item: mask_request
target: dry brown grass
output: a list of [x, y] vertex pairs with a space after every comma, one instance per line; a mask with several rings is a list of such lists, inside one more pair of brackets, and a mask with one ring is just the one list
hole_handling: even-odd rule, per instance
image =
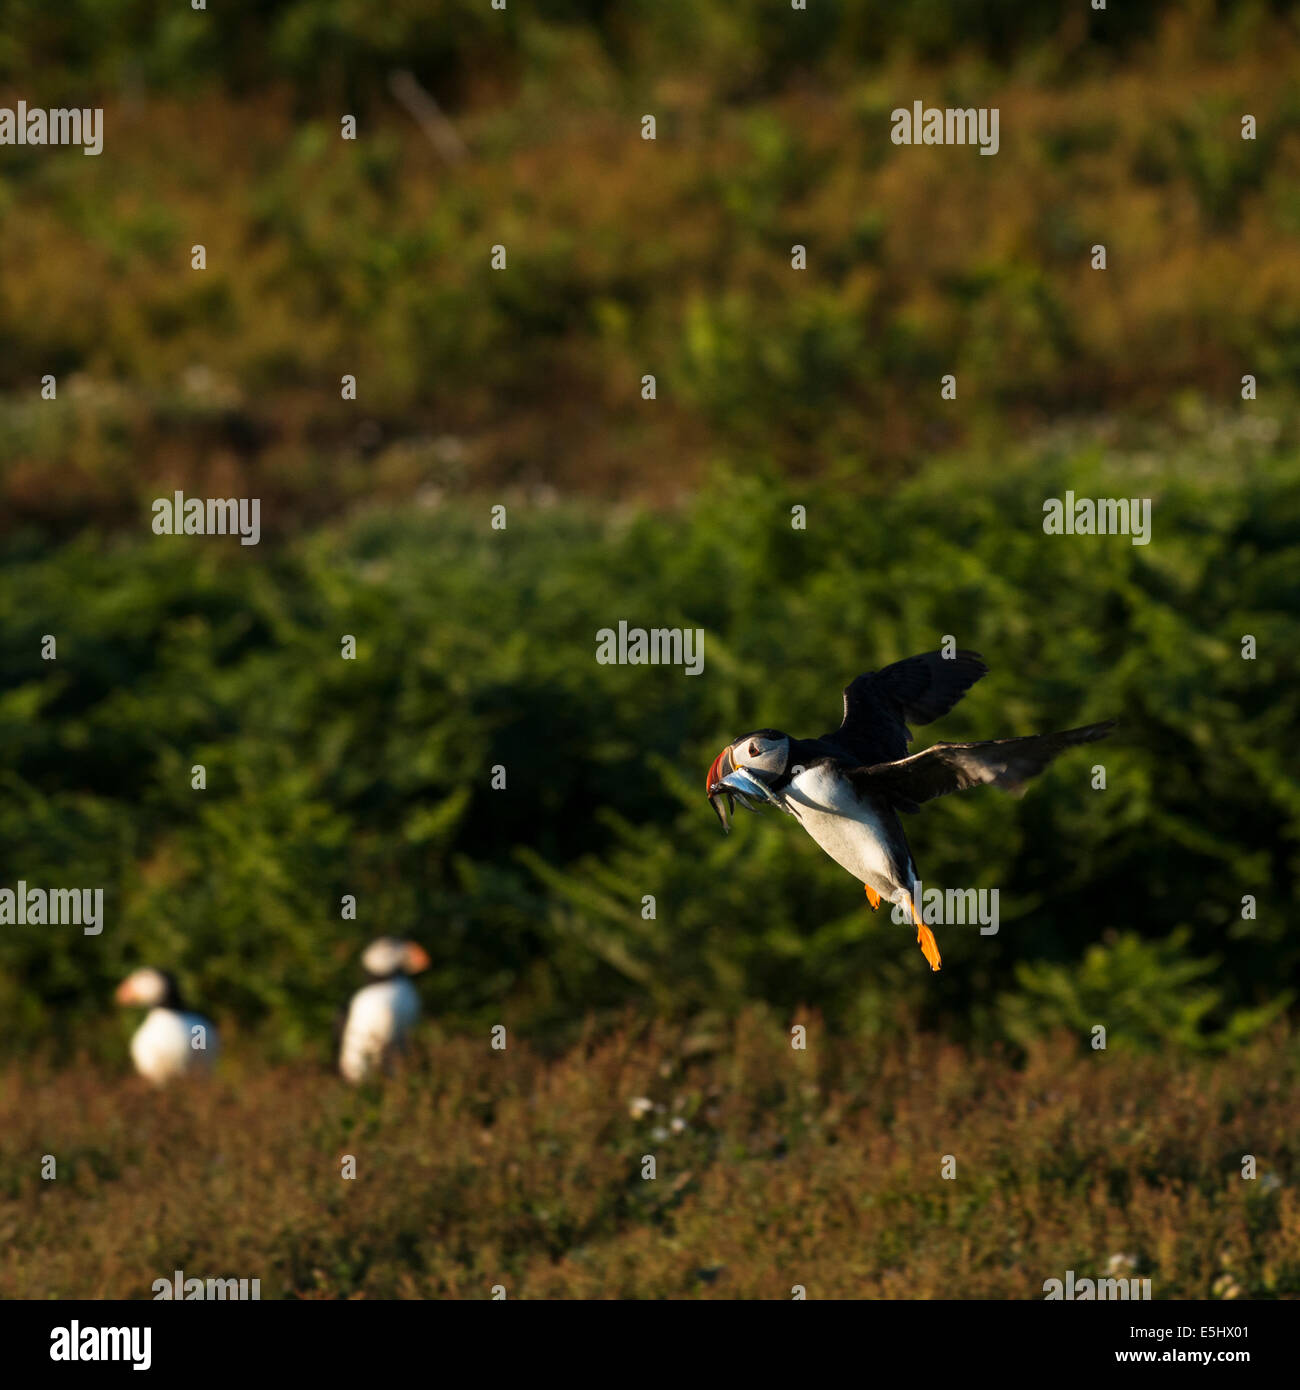
[[[299, 1066], [264, 1070], [236, 1051], [211, 1087], [156, 1094], [137, 1081], [92, 1071], [6, 1071], [0, 1107], [0, 1297], [149, 1296], [152, 1281], [180, 1268], [192, 1276], [260, 1278], [263, 1297], [488, 1297], [493, 1284], [529, 1298], [708, 1297], [787, 1298], [798, 1283], [814, 1298], [1040, 1298], [1045, 1278], [1100, 1275], [1111, 1255], [1133, 1255], [1157, 1298], [1286, 1296], [1300, 1292], [1300, 1215], [1295, 1196], [1297, 1047], [1285, 1036], [1217, 1062], [1079, 1051], [1064, 1037], [1014, 1064], [913, 1035], [885, 1047], [829, 1037], [812, 1018], [807, 1052], [792, 1051], [784, 1024], [750, 1013], [725, 1034], [706, 1039], [659, 1025], [630, 1025], [548, 1061], [517, 1042], [494, 1054], [484, 1038], [433, 1040], [385, 1088], [353, 1093], [324, 1071]], [[1261, 1179], [1242, 1181], [1242, 1155], [1255, 1154]], [[55, 1182], [38, 1176], [45, 1153], [59, 1160]], [[356, 1155], [356, 1180], [340, 1179], [341, 1157]], [[657, 1108], [637, 1119], [628, 1104], [643, 1095]], [[644, 1154], [657, 1157], [655, 1181], [639, 1176]], [[947, 1154], [958, 1162], [955, 1181], [939, 1176]]]

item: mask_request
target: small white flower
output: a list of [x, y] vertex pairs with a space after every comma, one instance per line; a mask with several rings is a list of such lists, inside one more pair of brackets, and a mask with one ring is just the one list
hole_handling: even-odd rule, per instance
[[673, 1134], [682, 1134], [687, 1128], [687, 1123], [681, 1116], [674, 1116], [670, 1123], [670, 1129]]
[[640, 1119], [653, 1110], [654, 1106], [652, 1101], [648, 1097], [640, 1096], [632, 1099], [629, 1104], [629, 1112], [632, 1118]]

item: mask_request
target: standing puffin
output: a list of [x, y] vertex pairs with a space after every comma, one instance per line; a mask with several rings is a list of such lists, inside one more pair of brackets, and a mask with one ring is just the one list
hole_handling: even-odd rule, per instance
[[988, 669], [977, 652], [957, 651], [951, 658], [932, 651], [859, 676], [843, 691], [844, 711], [840, 729], [816, 739], [796, 739], [776, 729], [762, 729], [731, 742], [708, 769], [706, 792], [726, 832], [735, 798], [749, 810], [767, 802], [795, 817], [827, 854], [862, 882], [873, 911], [882, 899], [908, 908], [918, 930], [918, 941], [933, 971], [939, 971], [941, 960], [934, 934], [922, 921], [914, 899], [918, 875], [897, 811], [916, 812], [923, 801], [987, 783], [1016, 792], [1067, 748], [1106, 737], [1114, 720], [1061, 732], [962, 744], [939, 743], [909, 757], [907, 746], [913, 736], [907, 724], [927, 724], [945, 714]]
[[402, 1047], [405, 1037], [418, 1019], [420, 1008], [418, 993], [408, 977], [429, 968], [431, 958], [418, 943], [383, 936], [370, 944], [362, 955], [362, 966], [373, 981], [359, 990], [351, 999], [342, 1031], [339, 1064], [340, 1073], [347, 1081], [359, 1083], [384, 1066]]
[[143, 1007], [149, 1011], [131, 1040], [130, 1051], [137, 1072], [156, 1085], [183, 1075], [207, 1074], [220, 1047], [216, 1031], [209, 1019], [185, 1009], [174, 976], [152, 967], [142, 967], [130, 974], [118, 987], [114, 998], [119, 1005]]

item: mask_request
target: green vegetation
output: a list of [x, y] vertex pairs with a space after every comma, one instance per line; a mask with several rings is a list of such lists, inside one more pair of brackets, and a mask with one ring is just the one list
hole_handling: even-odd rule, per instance
[[[887, 1029], [905, 1005], [927, 1022], [988, 1039], [1107, 1023], [1114, 1045], [1228, 1045], [1287, 1002], [1300, 948], [1287, 926], [1300, 824], [1300, 789], [1285, 745], [1298, 716], [1296, 592], [1300, 566], [1300, 466], [1293, 451], [1261, 446], [1254, 417], [1205, 423], [1215, 448], [1180, 445], [1178, 475], [1075, 442], [984, 462], [963, 455], [862, 503], [752, 475], [723, 478], [683, 515], [607, 514], [575, 504], [514, 511], [504, 532], [490, 529], [488, 503], [369, 513], [279, 548], [219, 538], [84, 537], [53, 552], [13, 545], [0, 613], [6, 633], [0, 724], [2, 882], [106, 885], [108, 925], [99, 939], [55, 927], [0, 930], [0, 1004], [21, 1039], [59, 1040], [61, 1019], [107, 1012], [112, 983], [138, 960], [176, 964], [193, 996], [221, 1017], [266, 1025], [271, 1050], [327, 1046], [329, 1020], [355, 975], [359, 940], [388, 929], [419, 936], [436, 958], [424, 995], [438, 1017], [545, 1030], [636, 1002], [675, 1015], [733, 1011], [748, 1001], [821, 1008], [834, 1029]], [[929, 737], [993, 737], [1117, 716], [1113, 740], [1062, 760], [1018, 802], [989, 789], [932, 804], [908, 828], [926, 883], [1001, 891], [1001, 931], [940, 930], [946, 969], [931, 977], [908, 930], [867, 909], [859, 887], [782, 816], [745, 816], [725, 839], [703, 796], [704, 770], [726, 740], [769, 723], [812, 736], [839, 723], [839, 685], [860, 670], [939, 643], [946, 633], [984, 652], [994, 671]], [[1044, 535], [1042, 502], [1071, 488], [1086, 496], [1152, 495], [1152, 541]], [[705, 670], [596, 664], [596, 632], [618, 623], [703, 627]], [[58, 634], [58, 661], [40, 660], [42, 634]], [[794, 500], [809, 508], [806, 532], [790, 526]], [[346, 893], [358, 896], [358, 923], [340, 919]], [[1258, 639], [1258, 659], [1241, 659], [1242, 634]], [[358, 660], [341, 659], [343, 635], [357, 637]], [[207, 767], [207, 790], [191, 789], [193, 764]]]

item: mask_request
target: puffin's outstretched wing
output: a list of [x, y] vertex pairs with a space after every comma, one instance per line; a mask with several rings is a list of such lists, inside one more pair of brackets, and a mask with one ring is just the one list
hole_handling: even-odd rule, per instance
[[855, 768], [848, 774], [859, 791], [885, 792], [899, 809], [913, 810], [927, 800], [980, 785], [992, 784], [1017, 793], [1028, 779], [1041, 773], [1054, 758], [1071, 747], [1106, 737], [1114, 726], [1114, 719], [1071, 730], [1015, 738], [960, 744], [940, 743], [912, 756], [867, 767]]
[[860, 675], [844, 689], [844, 719], [838, 731], [823, 736], [866, 766], [905, 759], [912, 735], [907, 723], [926, 724], [945, 714], [988, 669], [976, 651], [958, 650], [952, 658], [933, 652], [907, 658], [877, 671]]

